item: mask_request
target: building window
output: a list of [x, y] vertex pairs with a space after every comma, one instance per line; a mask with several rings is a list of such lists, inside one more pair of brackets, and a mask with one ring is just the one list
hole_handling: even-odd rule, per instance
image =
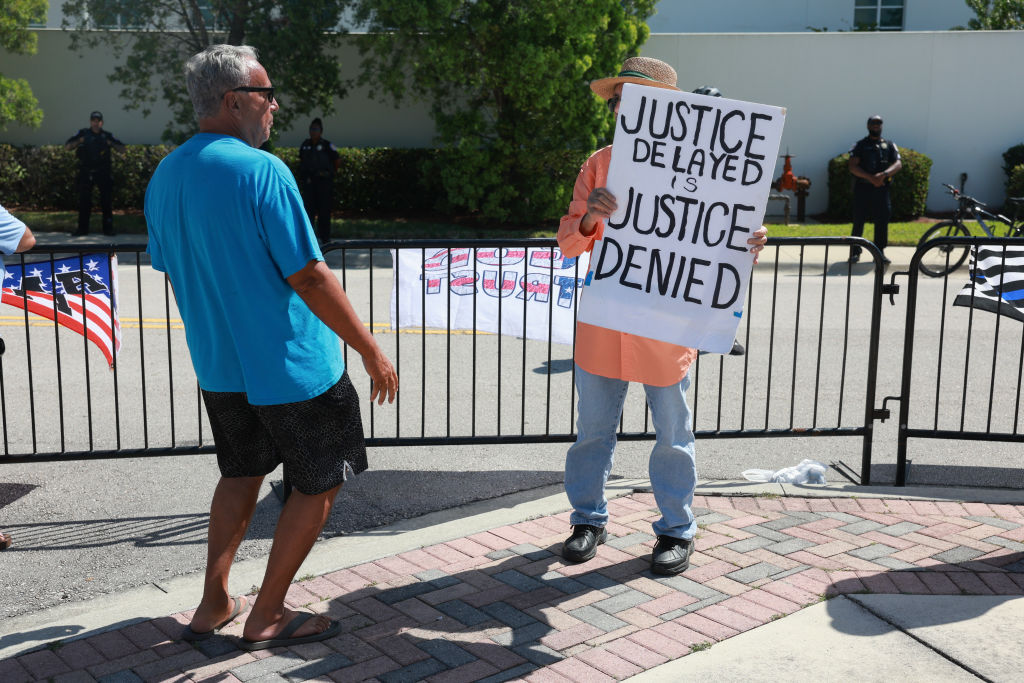
[[92, 2], [89, 6], [91, 19], [97, 28], [108, 29], [120, 29], [124, 30], [137, 29], [143, 27], [142, 13], [127, 0], [105, 0], [98, 2]]
[[855, 0], [854, 19], [854, 27], [859, 30], [903, 30], [905, 0]]

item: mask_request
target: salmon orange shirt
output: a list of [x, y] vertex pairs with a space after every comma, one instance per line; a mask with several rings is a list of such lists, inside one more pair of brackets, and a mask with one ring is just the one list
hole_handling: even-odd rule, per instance
[[[581, 368], [593, 374], [656, 386], [669, 386], [682, 380], [697, 355], [697, 350], [584, 323], [578, 321], [576, 331], [575, 361]], [[587, 198], [593, 189], [605, 186], [611, 155], [611, 145], [592, 154], [582, 167], [575, 183], [572, 200], [567, 214], [561, 219], [557, 236], [559, 247], [565, 256], [573, 257], [592, 250], [595, 241], [603, 237], [604, 221], [598, 221], [595, 232], [587, 237], [580, 232], [581, 221], [586, 212]]]

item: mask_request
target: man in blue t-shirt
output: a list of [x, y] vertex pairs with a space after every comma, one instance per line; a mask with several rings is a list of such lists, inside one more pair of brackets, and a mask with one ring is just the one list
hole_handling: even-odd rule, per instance
[[340, 632], [340, 624], [323, 616], [285, 608], [285, 593], [323, 526], [342, 482], [367, 468], [358, 398], [345, 370], [339, 338], [359, 353], [372, 380], [371, 400], [393, 402], [399, 383], [393, 366], [358, 317], [338, 281], [323, 260], [292, 174], [279, 159], [258, 149], [268, 138], [277, 104], [270, 79], [250, 46], [213, 45], [189, 59], [184, 72], [201, 131], [161, 161], [146, 191], [145, 209], [153, 267], [168, 274], [185, 327], [187, 343], [211, 423], [221, 477], [211, 505], [205, 594], [183, 636], [187, 640], [203, 640], [238, 617], [248, 606], [243, 598], [229, 596], [228, 572], [252, 515], [263, 478], [280, 463], [295, 489], [280, 515], [263, 583], [243, 629], [242, 648], [252, 650], [324, 640]]

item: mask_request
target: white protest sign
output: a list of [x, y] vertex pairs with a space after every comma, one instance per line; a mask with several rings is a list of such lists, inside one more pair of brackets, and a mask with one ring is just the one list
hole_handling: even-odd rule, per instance
[[578, 294], [588, 267], [588, 254], [575, 258], [564, 257], [559, 249], [546, 247], [488, 248], [439, 248], [391, 250], [394, 268], [391, 304], [391, 324], [393, 328], [427, 328], [481, 331], [523, 337], [530, 339], [545, 341], [550, 337], [553, 342], [568, 344], [573, 343]]
[[607, 187], [616, 198], [619, 209], [606, 222], [602, 240], [596, 241], [578, 318], [582, 322], [697, 349], [722, 353], [730, 351], [741, 316], [753, 260], [747, 240], [762, 224], [784, 124], [785, 110], [777, 107], [625, 83], [616, 124]]

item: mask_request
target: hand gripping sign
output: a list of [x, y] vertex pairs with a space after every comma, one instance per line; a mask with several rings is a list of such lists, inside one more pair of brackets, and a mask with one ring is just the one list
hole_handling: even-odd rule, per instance
[[607, 220], [602, 239], [594, 244], [587, 281], [587, 291], [580, 304], [579, 321], [705, 351], [724, 353], [730, 351], [742, 313], [753, 259], [747, 240], [762, 224], [786, 114], [782, 108], [690, 93], [626, 84], [623, 88], [606, 187], [616, 196], [618, 211]]

